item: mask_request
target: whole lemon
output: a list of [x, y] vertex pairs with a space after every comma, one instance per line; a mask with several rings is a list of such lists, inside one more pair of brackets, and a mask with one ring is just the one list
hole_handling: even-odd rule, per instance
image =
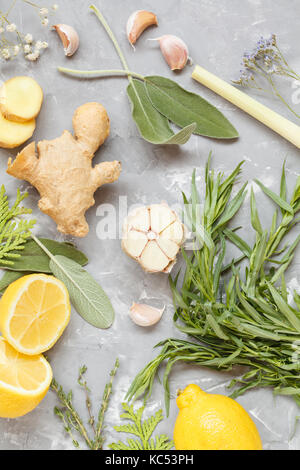
[[204, 392], [196, 384], [191, 384], [186, 387], [184, 391], [180, 393], [177, 399], [177, 404], [179, 409], [179, 413], [175, 424], [174, 435], [175, 448], [178, 450], [262, 450], [262, 445], [260, 437], [256, 427], [249, 415], [240, 404], [228, 397], [222, 395], [210, 394]]

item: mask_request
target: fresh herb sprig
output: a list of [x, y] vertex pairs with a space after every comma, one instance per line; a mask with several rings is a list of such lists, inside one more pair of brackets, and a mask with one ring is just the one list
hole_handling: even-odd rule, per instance
[[145, 407], [142, 406], [135, 411], [133, 405], [130, 406], [126, 403], [122, 403], [124, 413], [120, 415], [122, 419], [126, 419], [134, 424], [127, 423], [119, 426], [115, 426], [114, 429], [119, 432], [134, 435], [138, 439], [128, 438], [126, 443], [120, 441], [110, 444], [109, 448], [113, 450], [169, 450], [173, 448], [174, 444], [172, 440], [170, 440], [168, 436], [164, 434], [153, 437], [152, 436], [157, 426], [163, 419], [162, 409], [160, 410], [153, 416], [143, 421], [142, 418]]
[[[130, 71], [124, 55], [111, 29], [102, 14], [94, 5], [89, 6], [101, 23], [111, 40], [119, 56], [123, 69], [85, 71], [81, 70], [75, 70], [63, 67], [57, 67], [60, 72], [77, 77], [89, 78], [113, 76], [126, 76], [129, 81], [127, 93], [132, 105], [132, 116], [142, 137], [147, 141], [156, 144], [176, 144], [181, 145], [187, 142], [193, 133], [219, 139], [233, 139], [238, 137], [237, 131], [221, 112], [201, 97], [184, 89], [172, 80], [159, 76], [144, 76], [138, 73]], [[176, 135], [169, 125], [169, 121], [182, 128]]]
[[62, 407], [55, 407], [54, 412], [63, 423], [65, 431], [70, 437], [75, 448], [80, 449], [80, 444], [77, 436], [81, 437], [88, 449], [93, 450], [102, 450], [105, 439], [104, 434], [104, 421], [105, 413], [108, 407], [112, 391], [113, 380], [119, 366], [118, 358], [115, 363], [114, 367], [110, 373], [110, 380], [106, 385], [103, 393], [102, 400], [98, 414], [97, 419], [93, 416], [92, 405], [90, 395], [90, 390], [84, 377], [87, 370], [87, 366], [82, 366], [79, 370], [78, 383], [85, 393], [85, 401], [89, 417], [88, 423], [91, 429], [93, 437], [90, 437], [90, 430], [88, 430], [79, 414], [76, 410], [73, 403], [73, 391], [66, 393], [61, 385], [58, 384], [54, 378], [50, 387], [56, 394]]
[[[185, 269], [181, 287], [179, 283], [179, 274], [170, 281], [176, 310], [174, 320], [179, 329], [191, 337], [191, 341], [168, 339], [156, 345], [162, 348], [161, 353], [136, 376], [128, 392], [128, 399], [145, 394], [147, 398], [151, 395], [154, 379], [160, 367], [166, 360], [166, 365], [163, 380], [167, 410], [169, 409], [170, 394], [168, 378], [174, 364], [181, 360], [218, 370], [230, 370], [236, 365], [247, 366], [248, 370], [243, 376], [234, 380], [229, 386], [236, 388], [232, 396], [236, 397], [253, 387], [272, 387], [275, 393], [293, 396], [300, 407], [299, 355], [300, 351], [300, 295], [293, 291], [294, 307], [289, 301], [284, 274], [291, 262], [300, 239], [299, 234], [290, 245], [280, 246], [286, 236], [299, 221], [297, 215], [300, 210], [300, 177], [298, 177], [290, 202], [287, 198], [285, 171], [283, 167], [279, 196], [257, 181], [263, 191], [279, 207], [275, 210], [270, 230], [263, 229], [259, 216], [253, 191], [251, 191], [251, 223], [257, 237], [252, 247], [236, 234], [236, 230], [228, 229], [228, 224], [241, 205], [245, 194], [244, 186], [231, 201], [229, 199], [239, 167], [224, 181], [222, 173], [215, 176], [207, 164], [206, 171], [206, 191], [204, 207], [199, 219], [199, 199], [194, 176], [192, 182], [192, 197], [188, 201], [184, 194], [184, 201], [193, 230], [200, 245], [189, 258], [183, 250]], [[223, 264], [226, 251], [226, 238], [242, 251], [242, 256], [227, 266]], [[245, 276], [241, 275], [236, 263], [244, 257], [247, 261]], [[229, 268], [231, 275], [227, 282], [222, 274]]]
[[29, 195], [26, 193], [21, 194], [19, 188], [17, 191], [17, 195], [15, 203], [10, 207], [7, 195], [6, 194], [5, 188], [2, 184], [0, 191], [0, 263], [4, 266], [8, 267], [13, 266], [15, 260], [21, 257], [21, 250], [23, 250], [26, 242], [30, 235], [30, 231], [33, 227], [35, 223], [35, 220], [17, 219], [18, 216], [32, 213], [30, 209], [22, 207], [20, 203]]

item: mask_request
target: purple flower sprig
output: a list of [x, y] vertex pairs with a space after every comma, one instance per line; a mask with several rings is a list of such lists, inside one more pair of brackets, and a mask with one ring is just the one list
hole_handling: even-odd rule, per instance
[[245, 52], [242, 59], [239, 79], [233, 81], [233, 83], [240, 86], [252, 88], [269, 93], [270, 91], [283, 102], [294, 115], [300, 118], [300, 116], [287, 102], [281, 95], [276, 85], [274, 78], [277, 76], [287, 77], [300, 82], [300, 75], [291, 68], [278, 46], [276, 35], [272, 34], [269, 38], [265, 38], [262, 36], [258, 41], [255, 48], [250, 52]]

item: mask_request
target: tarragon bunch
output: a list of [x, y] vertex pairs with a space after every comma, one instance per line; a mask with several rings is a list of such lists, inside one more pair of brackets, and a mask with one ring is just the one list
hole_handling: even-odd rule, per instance
[[106, 385], [104, 390], [100, 407], [97, 418], [96, 420], [92, 412], [92, 405], [90, 395], [90, 390], [84, 377], [87, 370], [87, 366], [82, 366], [79, 370], [78, 383], [84, 391], [86, 405], [89, 416], [88, 424], [90, 425], [94, 437], [90, 437], [90, 433], [84, 423], [82, 419], [76, 410], [73, 403], [73, 394], [71, 390], [67, 394], [60, 385], [53, 379], [51, 386], [52, 390], [56, 393], [59, 400], [62, 406], [54, 408], [54, 413], [59, 417], [63, 424], [65, 430], [69, 435], [75, 448], [79, 449], [80, 445], [76, 435], [77, 435], [83, 439], [90, 450], [103, 450], [104, 436], [103, 432], [104, 428], [104, 419], [112, 391], [112, 386], [113, 380], [119, 366], [118, 358], [115, 363], [114, 367], [110, 373], [110, 380]]
[[18, 251], [23, 250], [26, 241], [30, 236], [30, 232], [36, 221], [34, 220], [28, 220], [24, 219], [16, 220], [18, 216], [32, 213], [31, 209], [25, 208], [20, 205], [21, 203], [28, 195], [27, 193], [21, 194], [19, 188], [17, 191], [17, 195], [15, 203], [10, 207], [7, 195], [6, 194], [5, 188], [2, 184], [0, 191], [0, 256], [1, 264], [4, 264], [8, 266], [13, 265], [15, 259], [21, 256]]
[[142, 421], [142, 417], [144, 410], [144, 406], [143, 406], [135, 411], [133, 405], [129, 406], [126, 402], [122, 404], [125, 413], [121, 414], [121, 418], [131, 421], [134, 424], [126, 424], [113, 427], [116, 431], [133, 435], [137, 437], [137, 439], [132, 438], [128, 438], [126, 443], [119, 441], [108, 446], [113, 450], [167, 450], [172, 449], [174, 445], [167, 435], [163, 434], [151, 438], [158, 424], [163, 418], [162, 410], [157, 411], [154, 416]]

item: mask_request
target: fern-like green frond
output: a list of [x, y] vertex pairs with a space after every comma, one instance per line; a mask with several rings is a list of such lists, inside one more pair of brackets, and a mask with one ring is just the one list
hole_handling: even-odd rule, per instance
[[143, 406], [135, 411], [133, 405], [129, 406], [128, 403], [122, 403], [122, 406], [125, 412], [121, 414], [121, 418], [133, 422], [122, 425], [116, 426], [113, 428], [118, 432], [135, 435], [139, 438], [137, 439], [128, 438], [126, 443], [119, 441], [116, 443], [112, 443], [109, 447], [113, 450], [168, 450], [174, 447], [173, 441], [171, 441], [167, 435], [160, 435], [153, 437], [152, 436], [158, 424], [163, 418], [162, 410], [160, 410], [153, 416], [143, 421], [142, 418], [144, 410], [144, 406]]
[[35, 220], [29, 220], [23, 219], [19, 220], [15, 220], [15, 218], [22, 215], [32, 213], [31, 209], [25, 208], [19, 204], [28, 196], [27, 192], [22, 194], [18, 188], [17, 192], [17, 196], [14, 204], [10, 207], [5, 188], [2, 184], [0, 191], [0, 266], [6, 266], [13, 265], [15, 259], [21, 256], [18, 251], [23, 249], [27, 239], [30, 237], [30, 232], [35, 223]]

